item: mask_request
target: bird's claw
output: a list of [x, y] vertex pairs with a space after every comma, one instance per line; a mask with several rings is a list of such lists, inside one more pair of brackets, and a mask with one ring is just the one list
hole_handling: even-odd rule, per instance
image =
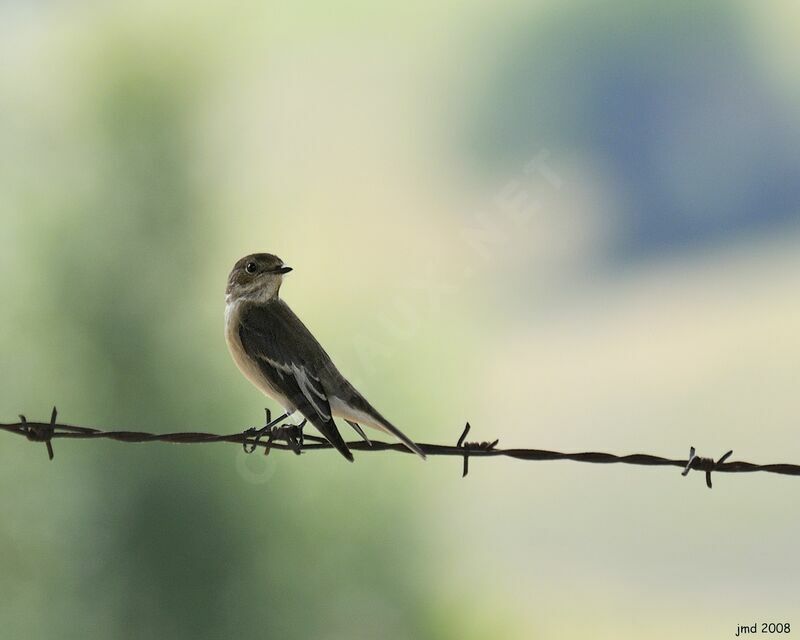
[[[272, 421], [272, 415], [270, 409], [265, 408], [265, 415], [266, 419], [265, 426], [258, 428], [253, 427], [246, 429], [243, 433], [243, 448], [245, 452], [249, 454], [254, 452], [258, 446], [262, 437], [266, 434], [270, 433], [270, 442], [274, 439], [271, 434], [276, 425], [286, 418], [288, 414], [285, 414], [276, 420]], [[248, 438], [255, 438], [251, 443]]]
[[[284, 424], [277, 428], [281, 432], [274, 437], [284, 439], [294, 453], [299, 456], [303, 448], [303, 425], [289, 424]], [[269, 448], [267, 448], [267, 452], [269, 452]]]
[[[246, 453], [252, 453], [259, 445], [262, 438], [267, 434], [267, 441], [265, 447], [265, 455], [269, 455], [271, 444], [276, 441], [284, 440], [292, 451], [296, 454], [300, 456], [304, 444], [303, 429], [305, 422], [301, 425], [287, 424], [283, 424], [277, 425], [270, 422], [268, 414], [268, 424], [261, 428], [249, 428], [244, 432], [244, 436], [249, 439], [243, 442], [243, 446]], [[251, 436], [254, 440], [250, 441]]]

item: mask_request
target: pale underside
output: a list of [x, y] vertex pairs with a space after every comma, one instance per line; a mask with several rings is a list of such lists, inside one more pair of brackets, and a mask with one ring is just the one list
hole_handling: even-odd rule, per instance
[[[240, 320], [241, 304], [237, 301], [227, 303], [225, 317], [225, 334], [227, 344], [234, 361], [239, 369], [247, 379], [267, 396], [277, 402], [289, 413], [293, 413], [292, 421], [299, 423], [302, 419], [296, 406], [283, 394], [272, 386], [262, 372], [257, 362], [248, 356], [242, 345], [238, 329]], [[328, 395], [327, 399], [333, 416], [352, 421], [364, 426], [368, 426], [385, 433], [392, 433], [371, 416], [349, 405], [344, 401], [334, 395]], [[308, 389], [308, 385], [301, 385], [305, 396], [314, 405], [314, 394], [312, 389]], [[299, 369], [295, 374], [301, 381], [307, 373]]]

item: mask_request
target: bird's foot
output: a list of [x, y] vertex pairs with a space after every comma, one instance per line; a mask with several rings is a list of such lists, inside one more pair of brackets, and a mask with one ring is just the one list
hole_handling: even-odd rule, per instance
[[295, 454], [300, 455], [304, 442], [303, 428], [307, 422], [305, 419], [298, 425], [283, 422], [290, 414], [285, 414], [272, 421], [270, 409], [265, 409], [266, 415], [266, 425], [260, 428], [249, 428], [244, 433], [245, 439], [243, 446], [246, 453], [252, 453], [259, 445], [263, 437], [267, 435], [267, 441], [265, 447], [265, 455], [269, 454], [271, 444], [276, 441], [284, 440]]
[[[269, 434], [269, 442], [275, 439], [272, 433], [274, 429], [282, 427], [277, 427], [280, 423], [288, 417], [288, 413], [283, 415], [275, 420], [272, 420], [270, 409], [265, 409], [266, 419], [266, 424], [260, 428], [251, 427], [243, 432], [244, 439], [243, 442], [243, 448], [246, 453], [251, 453], [255, 451], [264, 435]], [[255, 438], [250, 442], [249, 438]]]
[[304, 442], [304, 433], [303, 428], [307, 421], [304, 419], [299, 425], [291, 424], [283, 424], [279, 427], [273, 427], [273, 429], [268, 442], [278, 439], [285, 440], [289, 446], [296, 455], [300, 455]]

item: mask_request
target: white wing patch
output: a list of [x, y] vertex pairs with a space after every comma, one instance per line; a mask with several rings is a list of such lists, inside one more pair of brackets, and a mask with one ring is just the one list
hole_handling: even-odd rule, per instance
[[327, 401], [327, 396], [320, 389], [320, 378], [312, 374], [306, 369], [295, 364], [288, 364], [279, 362], [261, 355], [259, 357], [270, 366], [281, 373], [291, 375], [296, 381], [301, 391], [320, 417], [327, 422], [332, 418], [324, 403], [320, 404], [319, 400]]
[[[325, 407], [319, 403], [319, 400], [327, 400], [326, 395], [318, 389], [320, 379], [307, 371], [307, 370], [292, 364], [291, 369], [296, 380], [303, 394], [312, 405], [316, 411], [327, 423], [331, 418], [330, 412]], [[317, 384], [316, 386], [310, 379], [316, 380]]]
[[261, 354], [257, 356], [262, 360], [268, 364], [273, 368], [281, 372], [288, 374], [293, 374], [293, 365], [290, 365], [276, 361]]

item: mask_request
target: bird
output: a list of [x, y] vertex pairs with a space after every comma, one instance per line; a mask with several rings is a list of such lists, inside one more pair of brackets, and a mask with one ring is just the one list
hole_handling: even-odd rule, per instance
[[379, 413], [339, 371], [326, 351], [279, 294], [285, 276], [292, 271], [279, 257], [268, 253], [253, 253], [238, 260], [229, 274], [226, 290], [225, 333], [227, 345], [235, 363], [243, 375], [257, 388], [284, 407], [286, 414], [275, 421], [268, 421], [265, 431], [284, 418], [299, 412], [303, 418], [302, 426], [308, 421], [349, 461], [353, 461], [353, 455], [339, 432], [334, 417], [342, 418], [369, 442], [360, 425], [368, 426], [395, 436], [411, 451], [425, 459], [425, 454], [418, 445]]

